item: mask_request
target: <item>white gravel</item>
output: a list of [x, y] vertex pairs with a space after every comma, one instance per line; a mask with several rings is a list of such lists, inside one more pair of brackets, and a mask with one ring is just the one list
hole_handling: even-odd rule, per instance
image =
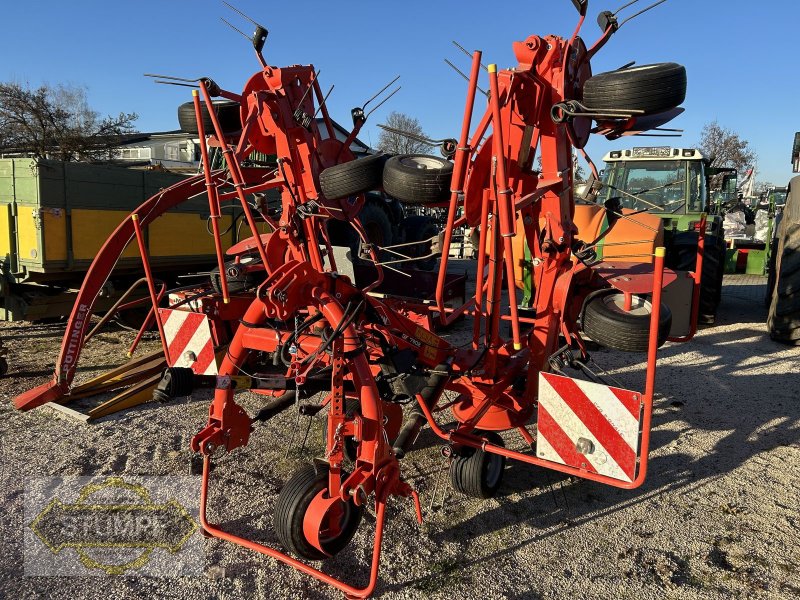
[[[500, 496], [484, 502], [466, 499], [450, 492], [446, 472], [438, 491], [448, 493], [444, 505], [427, 510], [443, 462], [435, 436], [424, 431], [417, 449], [403, 462], [404, 477], [419, 489], [426, 512], [426, 525], [417, 528], [410, 500], [391, 502], [377, 594], [385, 598], [788, 598], [800, 597], [800, 396], [800, 349], [777, 345], [765, 335], [765, 314], [751, 278], [729, 277], [717, 325], [702, 330], [690, 345], [667, 344], [661, 351], [649, 478], [639, 490], [623, 491], [516, 464], [508, 466]], [[222, 541], [205, 539], [206, 575], [201, 577], [156, 578], [134, 577], [25, 577], [23, 570], [23, 490], [25, 477], [64, 475], [185, 475], [189, 458], [188, 441], [205, 423], [209, 398], [200, 396], [165, 406], [146, 405], [90, 425], [76, 424], [45, 409], [20, 414], [9, 405], [11, 396], [47, 379], [61, 336], [57, 327], [4, 325], [0, 332], [10, 351], [11, 374], [0, 385], [4, 401], [0, 407], [0, 501], [4, 510], [0, 525], [0, 597], [17, 598], [316, 598], [341, 597], [330, 589], [270, 559]], [[216, 461], [212, 517], [231, 530], [272, 543], [271, 512], [277, 490], [299, 462], [321, 448], [320, 419], [313, 424], [309, 452], [283, 454], [295, 417], [286, 413], [255, 432], [248, 446]], [[374, 516], [367, 514], [353, 544], [323, 567], [326, 572], [365, 584]], [[643, 356], [598, 350], [593, 358], [633, 389], [643, 386]], [[122, 356], [130, 333], [103, 335], [92, 357], [105, 365]], [[251, 397], [243, 403], [252, 410], [259, 402]]]

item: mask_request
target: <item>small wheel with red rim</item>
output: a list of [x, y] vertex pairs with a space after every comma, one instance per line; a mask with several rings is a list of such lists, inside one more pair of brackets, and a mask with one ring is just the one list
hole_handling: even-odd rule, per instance
[[328, 497], [328, 468], [307, 464], [300, 468], [285, 485], [279, 494], [274, 511], [274, 527], [279, 540], [291, 552], [303, 558], [311, 560], [322, 560], [335, 555], [347, 546], [359, 526], [363, 512], [362, 507], [356, 506], [352, 500], [345, 502], [340, 499]]

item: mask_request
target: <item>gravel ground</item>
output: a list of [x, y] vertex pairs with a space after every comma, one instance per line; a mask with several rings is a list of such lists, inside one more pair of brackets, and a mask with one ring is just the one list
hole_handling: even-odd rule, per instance
[[[377, 596], [388, 598], [795, 598], [800, 596], [800, 512], [797, 499], [800, 492], [800, 350], [771, 342], [765, 332], [765, 312], [758, 298], [764, 287], [751, 277], [728, 277], [718, 322], [685, 345], [667, 344], [660, 353], [649, 478], [639, 490], [624, 491], [515, 464], [508, 465], [500, 495], [488, 501], [469, 500], [451, 493], [436, 439], [427, 431], [403, 463], [404, 475], [420, 492], [427, 521], [418, 528], [410, 501], [391, 501]], [[11, 374], [0, 382], [0, 500], [4, 509], [0, 525], [0, 597], [138, 598], [339, 597], [326, 587], [262, 555], [216, 540], [204, 540], [205, 575], [190, 577], [25, 577], [23, 572], [24, 480], [40, 476], [186, 475], [189, 439], [205, 424], [209, 397], [197, 396], [165, 406], [146, 405], [86, 426], [64, 418], [47, 408], [19, 414], [9, 405], [12, 396], [48, 379], [62, 333], [58, 325], [1, 324], [0, 334], [10, 351]], [[287, 413], [256, 430], [248, 446], [216, 461], [210, 516], [234, 532], [272, 543], [272, 507], [278, 489], [300, 462], [320, 452], [322, 419], [313, 420], [307, 450], [285, 451], [296, 420]], [[353, 544], [322, 567], [326, 572], [365, 584], [374, 515], [367, 513]], [[593, 358], [631, 389], [643, 387], [644, 356], [597, 351]], [[106, 367], [120, 360], [133, 334], [123, 331], [100, 335], [82, 363]], [[247, 396], [241, 402], [252, 411], [259, 402]], [[437, 480], [439, 500], [430, 505]], [[522, 447], [510, 437], [506, 443]], [[295, 439], [302, 437], [304, 421]]]

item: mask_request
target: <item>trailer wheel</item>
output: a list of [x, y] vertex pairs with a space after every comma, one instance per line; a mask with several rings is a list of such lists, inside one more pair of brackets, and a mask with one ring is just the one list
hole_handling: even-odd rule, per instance
[[[223, 133], [233, 133], [241, 130], [242, 126], [240, 118], [240, 104], [234, 101], [222, 99], [212, 100], [212, 105], [220, 123]], [[199, 133], [196, 118], [194, 102], [187, 102], [180, 105], [178, 109], [178, 119], [181, 130], [188, 133]], [[210, 135], [216, 133], [205, 102], [200, 102], [200, 107], [205, 134]]]
[[[721, 300], [721, 296], [726, 246], [723, 238], [711, 235], [706, 235], [704, 243], [704, 254], [702, 271], [698, 318], [699, 322], [709, 324], [714, 323], [718, 306]], [[668, 248], [665, 263], [669, 269], [685, 271], [694, 271], [697, 257], [698, 233], [689, 231], [679, 233], [674, 236]]]
[[770, 336], [773, 340], [792, 345], [800, 345], [800, 194], [792, 193], [792, 187], [800, 187], [800, 176], [792, 180], [780, 227], [777, 245], [775, 249], [775, 281], [769, 308], [767, 323]]
[[[494, 496], [501, 484], [506, 461], [506, 457], [479, 449], [468, 449], [472, 454], [454, 457], [450, 465], [451, 484], [456, 491], [471, 497], [487, 499]], [[496, 432], [477, 433], [476, 434], [482, 435], [495, 445], [504, 446], [502, 438]]]
[[[631, 311], [624, 311], [624, 294], [614, 291], [592, 297], [585, 305], [583, 313], [583, 330], [589, 337], [600, 345], [619, 350], [631, 352], [647, 352], [649, 345], [650, 320], [652, 305], [650, 301], [640, 296], [634, 296]], [[671, 311], [667, 305], [662, 303], [659, 322], [658, 341], [659, 347], [665, 342], [670, 330], [672, 321]]]
[[[238, 263], [234, 260], [225, 262], [225, 266], [228, 288], [228, 292], [231, 294], [239, 293], [251, 287], [257, 283], [256, 273], [245, 268], [254, 262], [260, 262], [259, 259], [252, 257], [243, 257]], [[222, 293], [222, 279], [220, 275], [219, 266], [210, 271], [211, 285], [214, 291], [218, 293]]]
[[583, 91], [583, 103], [589, 108], [599, 110], [605, 109], [618, 110], [642, 110], [646, 114], [660, 113], [677, 107], [684, 101], [686, 92], [686, 72], [684, 66], [674, 63], [659, 63], [649, 65], [633, 66], [629, 68], [598, 74], [588, 79], [585, 83]]
[[[433, 243], [431, 239], [438, 235], [439, 229], [432, 218], [419, 215], [414, 215], [404, 219], [399, 226], [403, 243], [422, 242], [416, 245], [406, 247], [403, 253], [411, 257], [426, 256], [431, 255]], [[413, 262], [405, 263], [421, 270], [430, 271], [435, 269], [438, 257], [434, 256]]]
[[382, 188], [382, 177], [384, 165], [387, 159], [386, 154], [377, 154], [332, 166], [322, 171], [319, 177], [321, 191], [326, 198], [333, 200], [347, 197]]
[[386, 162], [383, 172], [383, 186], [386, 193], [408, 204], [421, 204], [442, 202], [448, 199], [450, 194], [450, 187], [453, 165], [450, 161], [440, 157], [415, 154], [393, 156]]
[[350, 542], [361, 521], [363, 510], [351, 501], [338, 503], [333, 506], [332, 512], [338, 512], [336, 519], [339, 532], [326, 537], [323, 533], [320, 537], [325, 554], [310, 543], [304, 533], [304, 518], [314, 499], [328, 486], [328, 472], [326, 468], [316, 468], [312, 465], [308, 464], [301, 467], [284, 486], [279, 493], [274, 510], [274, 528], [278, 538], [284, 547], [300, 557], [311, 560], [322, 560], [338, 553]]

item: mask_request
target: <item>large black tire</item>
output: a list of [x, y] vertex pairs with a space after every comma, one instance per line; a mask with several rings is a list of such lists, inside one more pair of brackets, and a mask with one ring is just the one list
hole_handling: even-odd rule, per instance
[[303, 520], [312, 501], [318, 493], [327, 487], [328, 477], [327, 469], [323, 468], [316, 469], [313, 465], [308, 464], [301, 467], [282, 488], [277, 499], [274, 512], [274, 528], [279, 540], [288, 550], [301, 557], [311, 560], [322, 560], [339, 552], [350, 542], [361, 521], [363, 510], [351, 501], [342, 504], [341, 529], [340, 533], [334, 537], [322, 541], [322, 545], [327, 554], [321, 552], [307, 541], [303, 529]]
[[364, 205], [358, 216], [366, 232], [369, 242], [380, 247], [392, 245], [394, 240], [392, 225], [386, 210], [382, 207], [373, 202], [367, 201]]
[[[404, 247], [402, 254], [414, 257], [431, 255], [433, 242], [423, 240], [430, 240], [439, 234], [439, 229], [432, 218], [420, 215], [414, 215], [404, 219], [399, 225], [400, 237], [403, 243], [407, 243], [425, 241], [416, 245]], [[417, 269], [428, 271], [434, 270], [437, 263], [437, 256], [412, 262], [404, 263]]]
[[[704, 252], [700, 293], [698, 322], [708, 324], [714, 323], [718, 307], [721, 300], [722, 285], [724, 270], [726, 246], [723, 238], [706, 234], [704, 242]], [[697, 257], [698, 233], [689, 231], [675, 234], [669, 245], [665, 259], [666, 266], [671, 269], [685, 271], [694, 271]]]
[[[623, 310], [624, 294], [611, 289], [609, 292], [591, 297], [584, 306], [582, 325], [583, 331], [593, 340], [603, 346], [629, 352], [647, 352], [649, 345], [650, 319], [652, 306], [649, 300], [635, 296], [632, 310], [628, 312]], [[672, 315], [668, 306], [662, 303], [659, 322], [658, 341], [659, 347], [667, 340], [672, 323]]]
[[338, 199], [360, 194], [368, 191], [381, 189], [384, 164], [388, 157], [384, 154], [377, 154], [330, 167], [322, 171], [319, 178], [321, 190], [324, 196], [329, 199]]
[[774, 270], [775, 276], [774, 287], [769, 308], [767, 323], [770, 336], [773, 340], [792, 345], [800, 345], [800, 176], [792, 180], [777, 238], [777, 244], [774, 249], [775, 263]]
[[[239, 264], [235, 261], [227, 261], [225, 264], [227, 278], [228, 292], [231, 294], [239, 293], [253, 286], [259, 281], [258, 274], [263, 272], [255, 272], [246, 270], [246, 266], [252, 262], [260, 262], [260, 259], [252, 257], [241, 257]], [[214, 291], [218, 293], [222, 293], [222, 286], [220, 273], [218, 266], [210, 272], [211, 284]]]
[[[241, 130], [240, 106], [238, 102], [222, 99], [212, 100], [214, 108], [219, 120], [223, 133], [232, 133]], [[187, 102], [180, 105], [178, 109], [178, 119], [181, 130], [188, 133], [198, 133], [194, 102]], [[215, 133], [212, 121], [205, 103], [201, 101], [201, 112], [205, 133], [210, 136]]]
[[[450, 470], [451, 484], [456, 491], [471, 497], [487, 499], [494, 496], [501, 484], [506, 461], [504, 456], [484, 451], [480, 449], [470, 449], [462, 456], [455, 456], [450, 464]], [[496, 432], [478, 433], [489, 440], [494, 445], [504, 446], [503, 440]]]
[[387, 194], [409, 204], [420, 204], [437, 203], [447, 200], [450, 195], [450, 186], [453, 168], [453, 164], [446, 159], [434, 156], [412, 154], [395, 156], [389, 159], [384, 166], [383, 175], [383, 187]]
[[649, 65], [633, 66], [629, 68], [598, 74], [588, 79], [585, 83], [583, 91], [583, 103], [589, 108], [597, 110], [611, 109], [616, 110], [642, 110], [646, 114], [660, 113], [677, 107], [684, 101], [686, 92], [686, 72], [684, 67], [675, 63], [659, 63]]

